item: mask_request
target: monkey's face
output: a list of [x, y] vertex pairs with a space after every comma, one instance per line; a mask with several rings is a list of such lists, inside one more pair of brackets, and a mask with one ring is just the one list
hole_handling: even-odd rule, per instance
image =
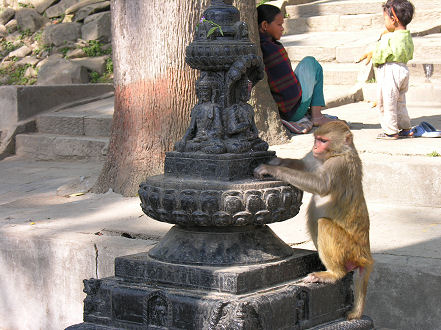
[[313, 149], [313, 154], [316, 159], [322, 160], [326, 160], [327, 156], [330, 146], [331, 141], [328, 137], [324, 136], [317, 135], [315, 138]]

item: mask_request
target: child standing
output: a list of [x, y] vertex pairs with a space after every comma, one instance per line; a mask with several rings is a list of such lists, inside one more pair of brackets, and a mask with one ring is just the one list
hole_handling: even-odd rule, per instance
[[414, 11], [414, 7], [412, 3], [406, 0], [388, 0], [383, 6], [383, 14], [386, 28], [389, 33], [384, 33], [378, 42], [372, 56], [373, 65], [377, 67], [377, 71], [376, 75], [377, 83], [378, 104], [380, 112], [380, 121], [383, 132], [376, 137], [379, 139], [390, 139], [394, 140], [400, 137], [411, 137], [412, 135], [410, 119], [407, 111], [405, 93], [407, 92], [409, 83], [409, 71], [406, 63], [413, 58], [414, 47], [410, 32], [406, 28], [413, 18]]

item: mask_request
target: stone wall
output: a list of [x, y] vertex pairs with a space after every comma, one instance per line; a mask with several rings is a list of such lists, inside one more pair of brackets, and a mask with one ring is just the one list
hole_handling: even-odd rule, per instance
[[93, 82], [111, 82], [113, 77], [113, 64], [111, 58], [111, 52], [110, 1], [100, 0], [0, 0], [0, 85], [30, 85], [79, 84]]

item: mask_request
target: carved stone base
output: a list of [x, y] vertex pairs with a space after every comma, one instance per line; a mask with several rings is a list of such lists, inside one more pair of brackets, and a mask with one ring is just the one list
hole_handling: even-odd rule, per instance
[[172, 175], [177, 178], [190, 176], [195, 178], [230, 181], [248, 178], [253, 176], [253, 170], [260, 164], [265, 163], [275, 157], [275, 151], [270, 151], [250, 152], [238, 154], [226, 153], [228, 154], [212, 154], [193, 152], [178, 152], [174, 151], [166, 153], [164, 172], [165, 175]]
[[271, 329], [306, 329], [314, 327], [314, 329], [373, 329], [373, 322], [368, 318], [349, 322], [342, 319], [351, 306], [352, 296], [350, 286], [353, 276], [349, 275], [334, 285], [324, 284], [305, 284], [300, 281], [290, 281], [280, 286], [271, 287], [241, 295], [228, 294], [202, 290], [178, 288], [129, 282], [117, 277], [85, 281], [88, 294], [84, 303], [84, 319], [85, 323], [69, 327], [68, 329], [217, 329], [246, 329], [250, 330]]
[[145, 283], [207, 290], [237, 294], [245, 293], [286, 282], [293, 279], [307, 275], [311, 269], [321, 269], [322, 265], [316, 253], [311, 251], [291, 248], [273, 233], [269, 227], [263, 226], [258, 228], [250, 227], [215, 229], [205, 229], [191, 230], [175, 226], [167, 234], [149, 253], [144, 253], [116, 258], [115, 263], [115, 275], [128, 281], [136, 283]]
[[260, 225], [283, 221], [291, 218], [298, 214], [303, 194], [300, 190], [282, 181], [268, 180], [262, 181], [251, 178], [234, 181], [209, 180], [190, 178], [178, 178], [166, 175], [159, 175], [150, 177], [140, 185], [139, 194], [143, 211], [150, 217], [156, 220], [188, 227], [237, 227], [253, 225]]

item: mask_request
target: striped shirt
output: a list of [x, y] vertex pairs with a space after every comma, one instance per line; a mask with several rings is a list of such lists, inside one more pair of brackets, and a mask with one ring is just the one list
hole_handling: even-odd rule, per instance
[[272, 39], [272, 37], [266, 34], [260, 33], [260, 43], [263, 55], [263, 59], [265, 66], [265, 70], [267, 74], [269, 86], [273, 97], [278, 106], [280, 115], [282, 119], [289, 120], [296, 111], [301, 99], [302, 93], [300, 84], [291, 66], [291, 62], [283, 45], [279, 42]]

